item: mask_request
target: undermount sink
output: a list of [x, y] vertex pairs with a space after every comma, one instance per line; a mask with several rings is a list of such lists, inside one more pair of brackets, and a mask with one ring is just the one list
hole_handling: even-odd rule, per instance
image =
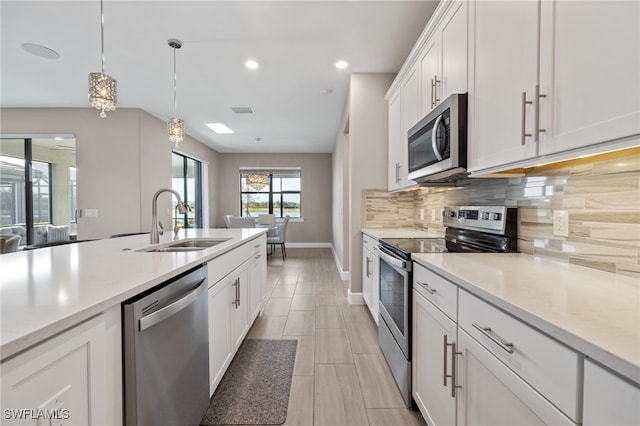
[[199, 238], [197, 239], [190, 239], [178, 241], [158, 247], [156, 246], [146, 248], [138, 250], [140, 252], [181, 252], [200, 251], [230, 240], [230, 238], [219, 238], [215, 239], [205, 238]]

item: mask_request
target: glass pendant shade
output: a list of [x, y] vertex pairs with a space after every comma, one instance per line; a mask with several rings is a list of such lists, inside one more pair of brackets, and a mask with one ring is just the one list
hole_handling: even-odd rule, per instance
[[106, 116], [106, 111], [112, 111], [116, 109], [117, 99], [117, 81], [110, 76], [104, 73], [89, 73], [89, 92], [88, 96], [92, 106], [101, 111], [100, 116], [104, 119]]
[[262, 189], [268, 185], [268, 176], [264, 174], [251, 174], [246, 176], [246, 183], [253, 188], [258, 191]]
[[174, 117], [167, 120], [168, 128], [169, 141], [175, 144], [177, 148], [178, 144], [184, 140], [184, 121], [179, 118]]

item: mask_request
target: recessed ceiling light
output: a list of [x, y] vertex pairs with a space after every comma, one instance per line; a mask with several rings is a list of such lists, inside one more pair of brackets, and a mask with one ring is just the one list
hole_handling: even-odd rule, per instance
[[257, 61], [253, 60], [248, 60], [245, 62], [245, 66], [249, 69], [253, 69], [251, 70], [257, 69], [259, 68], [259, 64]]
[[348, 67], [348, 62], [344, 60], [339, 60], [335, 63], [335, 67], [339, 69], [343, 69]]
[[59, 53], [47, 47], [41, 45], [30, 43], [23, 43], [22, 48], [29, 53], [33, 54], [33, 55], [48, 59], [57, 59], [60, 57]]
[[208, 127], [216, 133], [219, 134], [230, 134], [234, 133], [234, 131], [228, 128], [228, 127], [221, 123], [207, 123], [206, 126]]

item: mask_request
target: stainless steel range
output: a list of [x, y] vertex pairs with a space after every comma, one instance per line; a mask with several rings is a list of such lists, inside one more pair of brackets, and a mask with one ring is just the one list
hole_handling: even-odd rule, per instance
[[500, 206], [459, 206], [445, 208], [443, 212], [443, 223], [446, 227], [444, 238], [425, 239], [421, 238], [381, 239], [379, 245], [380, 266], [379, 339], [380, 346], [407, 406], [411, 406], [411, 334], [412, 254], [449, 252], [462, 253], [504, 253], [517, 251], [517, 209]]

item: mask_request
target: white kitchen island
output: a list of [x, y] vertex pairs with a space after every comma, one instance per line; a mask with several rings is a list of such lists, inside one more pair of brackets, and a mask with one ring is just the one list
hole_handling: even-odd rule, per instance
[[[121, 340], [120, 303], [196, 267], [207, 263], [209, 271], [209, 288], [242, 263], [247, 263], [256, 256], [256, 250], [266, 251], [264, 229], [190, 229], [179, 232], [180, 239], [202, 238], [227, 240], [204, 250], [180, 252], [158, 252], [138, 251], [150, 247], [149, 234], [86, 242], [2, 255], [0, 259], [0, 351], [2, 375], [2, 424], [29, 424], [20, 421], [54, 418], [67, 419], [69, 424], [118, 424], [122, 423]], [[172, 243], [170, 232], [160, 238], [160, 247]], [[261, 290], [267, 277], [256, 277]], [[265, 267], [256, 270], [266, 275]], [[215, 261], [224, 255], [225, 262]], [[253, 306], [259, 308], [261, 299]], [[235, 259], [234, 253], [243, 258]]]

